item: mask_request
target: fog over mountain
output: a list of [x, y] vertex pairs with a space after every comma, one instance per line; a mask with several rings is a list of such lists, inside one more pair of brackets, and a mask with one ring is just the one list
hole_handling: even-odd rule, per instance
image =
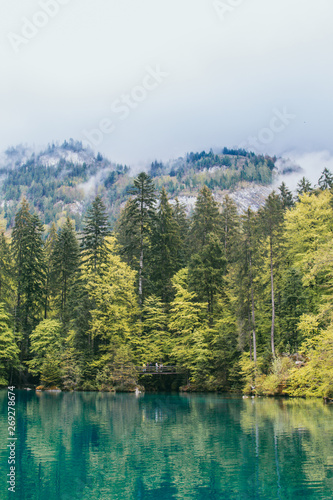
[[222, 204], [228, 194], [235, 202], [239, 213], [246, 211], [249, 207], [257, 211], [265, 202], [266, 197], [274, 190], [278, 192], [282, 181], [296, 194], [297, 182], [304, 176], [308, 177], [314, 186], [318, 181], [319, 177], [324, 168], [333, 168], [331, 155], [327, 152], [298, 156], [294, 154], [282, 157], [263, 155], [242, 149], [217, 148], [206, 151], [184, 152], [182, 156], [164, 161], [145, 162], [141, 165], [123, 165], [78, 141], [71, 139], [60, 144], [53, 142], [40, 150], [35, 146], [21, 145], [9, 147], [0, 154], [0, 226], [10, 231], [13, 226], [16, 213], [23, 198], [27, 198], [33, 211], [37, 213], [47, 228], [54, 222], [60, 227], [68, 215], [75, 220], [76, 228], [81, 229], [84, 215], [97, 193], [101, 196], [106, 206], [111, 223], [114, 225], [129, 196], [130, 188], [133, 184], [133, 177], [143, 170], [152, 177], [157, 195], [164, 187], [172, 204], [178, 199], [185, 207], [188, 215], [193, 211], [199, 191], [205, 186], [212, 190], [215, 200]]
[[[333, 172], [333, 155], [327, 150], [323, 151], [318, 151], [300, 154], [293, 152], [285, 155], [284, 158], [286, 162], [290, 163], [291, 167], [297, 165], [301, 167], [301, 171], [292, 173], [286, 177], [286, 182], [291, 190], [295, 190], [298, 182], [303, 175], [310, 180], [313, 185], [317, 185], [318, 180], [322, 171], [326, 168], [332, 172]], [[278, 166], [281, 164], [278, 161]]]
[[185, 151], [199, 151], [222, 146], [237, 147], [245, 143], [257, 153], [291, 157], [305, 166], [316, 179], [322, 163], [330, 163], [332, 119], [331, 87], [333, 68], [330, 64], [333, 35], [331, 27], [333, 4], [330, 0], [268, 2], [264, 0], [233, 1], [199, 0], [140, 0], [95, 0], [21, 0], [10, 2], [3, 1], [0, 25], [3, 35], [0, 51], [2, 61], [0, 135], [0, 151], [13, 144], [26, 143], [34, 145], [38, 150], [55, 140], [62, 142], [72, 136], [120, 163], [130, 163], [136, 171], [155, 159], [165, 160], [183, 155]]

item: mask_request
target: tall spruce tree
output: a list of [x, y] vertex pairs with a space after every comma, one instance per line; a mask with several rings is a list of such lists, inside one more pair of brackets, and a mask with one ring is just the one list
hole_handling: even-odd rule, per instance
[[222, 208], [221, 220], [222, 228], [222, 240], [224, 245], [226, 257], [229, 263], [234, 260], [235, 252], [235, 245], [237, 241], [237, 235], [240, 229], [240, 221], [237, 210], [237, 206], [233, 200], [228, 196], [226, 196], [223, 201]]
[[52, 257], [53, 271], [55, 278], [55, 285], [59, 295], [59, 303], [61, 316], [63, 321], [66, 319], [66, 310], [69, 291], [75, 279], [79, 266], [79, 247], [72, 221], [67, 217], [66, 221], [59, 231], [55, 243]]
[[186, 207], [184, 204], [180, 203], [178, 198], [176, 196], [175, 201], [173, 206], [174, 218], [178, 225], [181, 242], [181, 246], [178, 248], [178, 252], [177, 261], [179, 265], [179, 268], [185, 267], [187, 262], [189, 250], [188, 249], [188, 239], [189, 225], [189, 221], [186, 214]]
[[311, 193], [313, 190], [312, 186], [310, 181], [303, 176], [303, 178], [298, 182], [297, 187], [297, 192], [299, 196], [303, 195], [305, 193]]
[[263, 235], [268, 238], [269, 246], [270, 277], [271, 287], [271, 308], [272, 312], [271, 323], [271, 349], [274, 358], [275, 356], [275, 316], [276, 314], [274, 281], [276, 268], [278, 259], [278, 249], [281, 243], [283, 227], [283, 205], [280, 197], [273, 191], [267, 198], [264, 206], [260, 210], [261, 221], [262, 225]]
[[330, 189], [333, 187], [333, 176], [331, 172], [326, 168], [325, 168], [321, 174], [321, 175], [318, 181], [318, 184], [321, 190]]
[[252, 349], [255, 364], [257, 360], [257, 340], [256, 331], [255, 308], [255, 263], [258, 247], [258, 236], [257, 217], [255, 213], [249, 208], [246, 213], [242, 216], [242, 233], [237, 254], [237, 274], [239, 298], [243, 297], [245, 308], [242, 312], [244, 319], [248, 321], [251, 334], [250, 347], [250, 355], [252, 358]]
[[12, 234], [13, 253], [15, 261], [17, 288], [17, 294], [15, 320], [15, 329], [23, 333], [22, 355], [26, 356], [28, 352], [30, 334], [37, 324], [44, 309], [45, 271], [45, 262], [42, 237], [43, 227], [37, 215], [31, 215], [29, 211], [29, 204], [24, 198], [15, 217], [15, 224]]
[[303, 287], [301, 274], [297, 268], [288, 268], [284, 273], [281, 282], [281, 301], [279, 307], [278, 313], [283, 331], [283, 338], [281, 339], [281, 343], [287, 352], [297, 352], [302, 340], [298, 328], [299, 321], [302, 314], [306, 313], [306, 300], [307, 296], [306, 289]]
[[50, 309], [52, 297], [54, 296], [55, 286], [55, 280], [56, 276], [54, 275], [53, 264], [52, 260], [54, 253], [54, 249], [57, 238], [57, 234], [56, 227], [55, 223], [52, 223], [49, 234], [46, 240], [45, 245], [46, 274], [45, 281], [45, 294], [44, 315], [44, 319], [47, 319], [48, 313]]
[[173, 297], [173, 289], [171, 281], [172, 276], [181, 268], [180, 257], [182, 250], [181, 230], [175, 218], [174, 212], [172, 207], [168, 200], [166, 190], [163, 188], [161, 192], [160, 201], [157, 211], [155, 221], [152, 227], [151, 240], [151, 246], [149, 254], [150, 280], [153, 284], [153, 288], [156, 294], [161, 298], [164, 303], [170, 302]]
[[218, 237], [215, 234], [211, 233], [207, 236], [205, 244], [198, 253], [192, 255], [189, 268], [189, 278], [191, 286], [197, 294], [199, 300], [208, 304], [208, 313], [210, 324], [213, 324], [213, 317], [215, 301], [217, 294], [221, 293], [223, 289], [224, 283], [223, 277], [225, 273], [226, 264], [225, 251]]
[[81, 245], [83, 261], [92, 269], [96, 272], [101, 264], [105, 262], [108, 252], [107, 246], [104, 239], [110, 234], [110, 229], [105, 206], [100, 196], [96, 196], [96, 197], [88, 211], [85, 217], [81, 240]]
[[22, 302], [24, 299], [24, 293], [26, 277], [26, 270], [24, 265], [25, 261], [28, 242], [28, 237], [27, 237], [29, 225], [31, 220], [31, 215], [29, 211], [29, 205], [26, 199], [24, 198], [18, 211], [15, 217], [15, 223], [12, 234], [13, 253], [15, 261], [15, 270], [17, 286], [17, 293], [15, 311], [15, 328], [18, 332], [22, 318]]
[[279, 188], [281, 201], [282, 201], [282, 205], [284, 209], [288, 209], [293, 207], [295, 204], [293, 198], [292, 192], [289, 190], [284, 182], [283, 181]]
[[133, 269], [138, 269], [138, 266], [140, 254], [140, 249], [138, 243], [140, 238], [139, 234], [140, 232], [135, 222], [131, 218], [129, 213], [131, 209], [131, 200], [128, 200], [125, 205], [118, 218], [115, 231], [120, 248], [120, 250], [123, 260]]
[[215, 200], [210, 189], [205, 185], [199, 193], [196, 202], [193, 215], [191, 219], [190, 234], [190, 244], [192, 251], [196, 251], [205, 245], [207, 241], [208, 234], [212, 232], [219, 235], [221, 232], [221, 218], [219, 213], [218, 204]]
[[135, 251], [138, 255], [138, 285], [139, 303], [142, 307], [144, 294], [144, 256], [146, 251], [149, 246], [149, 237], [151, 233], [152, 227], [155, 217], [155, 207], [156, 203], [155, 188], [153, 181], [146, 173], [142, 172], [134, 179], [134, 185], [130, 192], [132, 196], [128, 203], [125, 215], [122, 222], [121, 230], [128, 238], [130, 233], [132, 235], [130, 247], [123, 248], [124, 252], [128, 251], [132, 253]]

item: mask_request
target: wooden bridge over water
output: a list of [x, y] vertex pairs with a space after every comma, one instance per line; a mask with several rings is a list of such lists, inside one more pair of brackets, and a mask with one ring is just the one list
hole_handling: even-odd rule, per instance
[[153, 365], [150, 365], [146, 366], [136, 367], [137, 373], [141, 375], [169, 375], [182, 374], [182, 375], [186, 373], [185, 369], [178, 366], [163, 366], [161, 365], [157, 366]]

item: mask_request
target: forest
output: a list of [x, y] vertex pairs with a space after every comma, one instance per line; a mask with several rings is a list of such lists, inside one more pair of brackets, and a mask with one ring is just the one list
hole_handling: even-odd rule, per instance
[[53, 223], [46, 232], [38, 215], [32, 211], [27, 200], [23, 198], [15, 215], [11, 236], [0, 235], [0, 384], [57, 386], [64, 390], [127, 391], [144, 384], [137, 368], [150, 363], [177, 366], [185, 375], [181, 383], [175, 379], [173, 389], [192, 391], [229, 391], [255, 395], [276, 395], [333, 397], [333, 175], [325, 168], [314, 188], [305, 177], [299, 182], [296, 198], [284, 184], [270, 194], [260, 209], [239, 214], [236, 205], [227, 195], [220, 205], [206, 184], [201, 189], [190, 217], [177, 199], [171, 203], [166, 188], [157, 189], [153, 177], [141, 172], [133, 181], [128, 191], [129, 197], [112, 231], [102, 196], [97, 195], [86, 213], [80, 230], [76, 230], [74, 221], [67, 217], [59, 228]]
[[[99, 153], [95, 155], [91, 149], [83, 147], [82, 142], [71, 140], [60, 145], [54, 143], [38, 153], [33, 153], [22, 146], [8, 148], [5, 154], [6, 160], [0, 164], [0, 224], [5, 224], [7, 229], [13, 229], [16, 213], [23, 196], [27, 199], [33, 211], [38, 215], [42, 223], [50, 228], [54, 221], [58, 229], [65, 221], [68, 214], [73, 220], [78, 231], [82, 230], [82, 222], [90, 203], [97, 193], [102, 197], [112, 228], [119, 216], [122, 204], [127, 201], [132, 183], [129, 166], [113, 163]], [[205, 185], [216, 192], [226, 189], [234, 189], [240, 182], [269, 185], [272, 181], [276, 158], [238, 150], [224, 148], [216, 154], [212, 152], [188, 153], [182, 157], [164, 163], [156, 160], [149, 166], [149, 175], [153, 178], [157, 190], [165, 188], [169, 196], [196, 196], [198, 191]]]

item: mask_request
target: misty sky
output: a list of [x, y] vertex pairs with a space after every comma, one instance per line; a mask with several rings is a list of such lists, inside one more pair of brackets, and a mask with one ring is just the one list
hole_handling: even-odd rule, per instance
[[1, 79], [0, 150], [19, 143], [42, 146], [50, 142], [72, 138], [85, 141], [114, 161], [139, 165], [151, 160], [177, 157], [189, 151], [242, 145], [258, 152], [296, 157], [319, 162], [318, 169], [325, 163], [332, 164], [332, 93], [333, 1], [329, 0], [208, 0], [1, 0]]

